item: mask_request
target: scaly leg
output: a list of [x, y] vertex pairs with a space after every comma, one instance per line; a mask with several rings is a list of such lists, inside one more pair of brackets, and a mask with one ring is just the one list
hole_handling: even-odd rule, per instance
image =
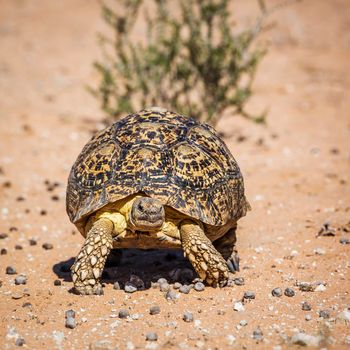
[[226, 285], [228, 278], [228, 268], [226, 263], [222, 256], [214, 247], [212, 243], [206, 235], [202, 228], [197, 224], [188, 220], [181, 223], [180, 230], [182, 245], [185, 255], [189, 259], [200, 278], [206, 281], [210, 285], [216, 286], [218, 283], [221, 288]]
[[88, 295], [86, 294], [95, 294], [99, 295], [103, 294], [102, 286], [99, 281], [101, 275], [108, 255], [112, 247], [112, 234], [114, 226], [112, 222], [105, 218], [100, 218], [93, 223], [87, 234], [86, 239], [71, 269], [72, 277], [75, 290], [78, 294]]

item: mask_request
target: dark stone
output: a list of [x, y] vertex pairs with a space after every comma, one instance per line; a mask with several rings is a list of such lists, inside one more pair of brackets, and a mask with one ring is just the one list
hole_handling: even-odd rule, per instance
[[149, 312], [151, 315], [155, 315], [160, 313], [160, 307], [157, 305], [151, 307]]
[[6, 274], [12, 275], [17, 274], [17, 272], [15, 268], [11, 266], [7, 266], [6, 269]]
[[294, 297], [295, 295], [295, 293], [293, 289], [288, 287], [288, 288], [285, 289], [284, 294], [289, 297]]
[[282, 292], [281, 288], [278, 287], [274, 288], [271, 292], [272, 296], [276, 297], [280, 297], [282, 296]]
[[42, 248], [46, 249], [44, 250], [49, 250], [53, 249], [53, 245], [50, 243], [44, 243], [42, 246]]

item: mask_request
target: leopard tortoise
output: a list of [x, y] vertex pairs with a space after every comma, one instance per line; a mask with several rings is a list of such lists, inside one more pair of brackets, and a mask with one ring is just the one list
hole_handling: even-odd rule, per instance
[[66, 204], [68, 216], [84, 237], [85, 241], [72, 267], [72, 277], [75, 291], [80, 294], [103, 294], [99, 280], [108, 255], [113, 248], [182, 248], [198, 275], [211, 286], [223, 286], [227, 283], [229, 270], [238, 270], [238, 257], [235, 249], [237, 220], [246, 214], [249, 206], [244, 194], [243, 178], [237, 163], [224, 143], [213, 128], [189, 118], [158, 107], [153, 107], [127, 116], [95, 135], [85, 146], [72, 167], [68, 181]]

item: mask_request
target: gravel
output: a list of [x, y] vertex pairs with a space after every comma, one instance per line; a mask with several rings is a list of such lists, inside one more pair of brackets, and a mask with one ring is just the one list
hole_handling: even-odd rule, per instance
[[318, 347], [322, 339], [322, 337], [318, 336], [314, 336], [303, 333], [300, 332], [293, 335], [291, 339], [291, 343], [294, 344], [305, 346], [309, 346]]
[[306, 314], [305, 316], [305, 320], [307, 321], [311, 321], [312, 320], [312, 316], [310, 314]]
[[120, 290], [121, 289], [120, 285], [118, 281], [116, 281], [113, 286], [113, 289], [116, 290]]
[[42, 248], [46, 250], [50, 250], [53, 249], [53, 245], [50, 243], [44, 243], [42, 246]]
[[75, 319], [71, 317], [67, 317], [66, 319], [65, 326], [66, 328], [73, 329], [76, 327], [76, 321]]
[[236, 279], [235, 277], [233, 281], [235, 285], [241, 286], [245, 284], [244, 278], [242, 277], [237, 277]]
[[65, 313], [65, 318], [75, 318], [76, 314], [74, 310], [70, 309], [68, 310], [66, 310]]
[[17, 273], [16, 269], [12, 266], [7, 266], [6, 269], [6, 274], [12, 275], [17, 274]]
[[54, 286], [61, 286], [62, 284], [61, 280], [57, 279], [55, 280], [54, 281]]
[[201, 282], [196, 282], [194, 286], [194, 289], [197, 291], [204, 291], [205, 287], [205, 285]]
[[0, 239], [4, 239], [8, 237], [8, 234], [4, 233], [0, 233]]
[[311, 304], [305, 301], [301, 304], [301, 309], [304, 311], [310, 311], [312, 309]]
[[170, 285], [166, 282], [162, 283], [160, 283], [160, 290], [163, 292], [168, 292], [170, 289]]
[[278, 287], [274, 288], [271, 292], [272, 296], [276, 297], [280, 297], [282, 296], [282, 292], [281, 288]]
[[285, 289], [284, 294], [286, 296], [290, 297], [294, 297], [295, 295], [295, 293], [293, 289], [288, 287], [288, 288]]
[[245, 320], [240, 320], [239, 325], [242, 326], [242, 327], [247, 325], [249, 323]]
[[185, 311], [183, 315], [183, 320], [186, 322], [193, 322], [193, 314], [191, 312], [187, 311]]
[[171, 290], [169, 290], [166, 294], [165, 296], [167, 300], [173, 300], [173, 301], [178, 299], [179, 297], [179, 295], [173, 291]]
[[124, 288], [125, 292], [129, 293], [133, 293], [137, 291], [137, 287], [135, 286], [130, 282], [126, 282], [125, 286]]
[[173, 286], [174, 289], [180, 289], [182, 286], [182, 284], [178, 282], [175, 282]]
[[159, 278], [157, 281], [158, 284], [159, 282], [159, 286], [160, 285], [164, 283], [168, 283], [167, 279], [163, 278]]
[[328, 319], [330, 318], [330, 314], [329, 310], [320, 310], [318, 313], [319, 317], [323, 318], [324, 319]]
[[189, 293], [192, 288], [192, 286], [190, 285], [183, 285], [179, 288], [179, 292], [185, 294], [189, 294]]
[[130, 278], [130, 283], [134, 285], [138, 290], [143, 290], [145, 289], [145, 285], [144, 282], [139, 276], [135, 275], [131, 275]]
[[15, 244], [15, 249], [18, 250], [23, 250], [23, 247], [22, 246], [17, 244], [16, 246]]
[[157, 341], [158, 339], [158, 335], [154, 332], [148, 332], [146, 335], [146, 341]]
[[160, 307], [157, 305], [155, 305], [151, 307], [149, 311], [150, 315], [155, 315], [160, 313]]
[[121, 309], [120, 311], [119, 309], [118, 317], [122, 319], [125, 319], [130, 316], [129, 311], [125, 309]]
[[263, 333], [261, 329], [259, 328], [255, 329], [253, 332], [253, 337], [252, 335], [253, 339], [254, 339], [259, 341], [263, 339]]
[[16, 277], [15, 280], [15, 284], [18, 285], [23, 285], [27, 283], [27, 277], [23, 275], [20, 275]]
[[342, 237], [344, 238], [340, 238], [339, 241], [340, 244], [345, 245], [350, 244], [350, 240], [348, 238]]
[[245, 310], [244, 306], [242, 302], [235, 302], [233, 308], [236, 311], [240, 312]]
[[32, 238], [33, 239], [29, 239], [29, 244], [30, 246], [34, 246], [37, 245], [37, 241], [36, 240]]
[[252, 291], [246, 291], [244, 294], [243, 298], [246, 299], [251, 299], [249, 300], [254, 299], [255, 299], [255, 293]]
[[2, 248], [0, 251], [0, 255], [6, 255], [7, 253], [7, 249], [6, 248]]
[[15, 342], [16, 347], [17, 346], [21, 346], [20, 347], [24, 345], [25, 344], [25, 340], [23, 338], [19, 337], [18, 337]]

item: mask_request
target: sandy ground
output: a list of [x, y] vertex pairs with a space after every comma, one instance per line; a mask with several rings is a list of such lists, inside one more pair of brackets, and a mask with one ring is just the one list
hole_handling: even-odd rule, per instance
[[[206, 287], [204, 291], [181, 294], [175, 302], [166, 300], [165, 293], [149, 285], [160, 277], [170, 278], [177, 269], [190, 266], [181, 256], [158, 251], [129, 253], [118, 267], [106, 267], [104, 295], [82, 297], [70, 293], [72, 282], [67, 270], [83, 241], [65, 214], [65, 190], [67, 175], [74, 160], [95, 129], [101, 128], [102, 114], [97, 103], [84, 87], [97, 81], [90, 63], [99, 56], [95, 32], [104, 29], [97, 2], [82, 0], [40, 1], [34, 0], [1, 0], [0, 5], [0, 200], [0, 281], [0, 349], [14, 349], [22, 343], [27, 349], [89, 349], [97, 349], [103, 339], [108, 343], [98, 349], [255, 349], [278, 349], [293, 348], [291, 337], [300, 332], [317, 337], [310, 339], [322, 349], [345, 349], [350, 347], [350, 328], [344, 312], [350, 305], [349, 288], [350, 244], [345, 244], [350, 238], [350, 146], [350, 77], [348, 71], [350, 59], [350, 15], [348, 1], [310, 0], [293, 5], [272, 16], [269, 21], [275, 26], [260, 38], [269, 44], [269, 51], [260, 68], [255, 87], [256, 94], [248, 106], [251, 112], [269, 108], [268, 126], [257, 126], [239, 118], [224, 116], [217, 128], [226, 133], [225, 140], [240, 165], [245, 178], [247, 195], [254, 209], [239, 222], [238, 247], [241, 258], [241, 270], [235, 277], [244, 277], [245, 284], [217, 289]], [[145, 290], [130, 294], [112, 288], [115, 281], [126, 282], [132, 273], [141, 277], [146, 285]], [[247, 23], [256, 13], [256, 3], [250, 0], [238, 4], [240, 23]], [[272, 297], [271, 290], [276, 287], [293, 288], [295, 296]], [[65, 310], [76, 311], [76, 329], [65, 328]], [[234, 311], [234, 303], [241, 301], [245, 291], [254, 291], [255, 299], [243, 301], [244, 311]], [[297, 284], [301, 281], [313, 283], [317, 291], [301, 291]], [[329, 223], [334, 236], [316, 236], [325, 223]], [[21, 273], [27, 277], [27, 285], [15, 285], [14, 281]], [[182, 321], [185, 310], [193, 314], [194, 322]], [[118, 312], [126, 308], [132, 316], [120, 320]], [[157, 333], [158, 341], [145, 341], [148, 332]], [[160, 314], [150, 315], [149, 310], [154, 304], [160, 307]], [[16, 275], [5, 274], [8, 266], [15, 267]], [[300, 304], [307, 301], [312, 310], [303, 311]], [[53, 244], [53, 249], [43, 249], [45, 243]], [[53, 285], [58, 278], [60, 286]], [[263, 337], [257, 337], [259, 328]]]

